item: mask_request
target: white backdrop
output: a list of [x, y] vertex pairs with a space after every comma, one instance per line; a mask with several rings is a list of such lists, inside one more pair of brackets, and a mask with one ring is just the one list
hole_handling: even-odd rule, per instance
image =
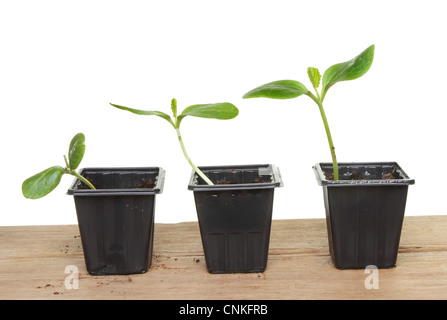
[[46, 197], [39, 200], [26, 200], [21, 193], [21, 184], [26, 178], [53, 165], [64, 165], [63, 157], [74, 134], [82, 131], [86, 136], [86, 152], [81, 167], [112, 166], [162, 166], [166, 171], [165, 189], [157, 198], [155, 221], [162, 224], [197, 220], [192, 192], [187, 190], [191, 169], [183, 156], [174, 130], [162, 118], [137, 116], [111, 107], [109, 102], [142, 109], [155, 109], [170, 113], [170, 100], [176, 97], [180, 110], [192, 104], [232, 101], [241, 111], [236, 119], [225, 121], [187, 117], [182, 124], [182, 132], [188, 152], [197, 165], [272, 163], [280, 168], [285, 186], [275, 191], [273, 219], [324, 218], [323, 196], [312, 171], [312, 164], [331, 160], [322, 121], [315, 103], [305, 96], [290, 100], [242, 99], [242, 95], [257, 86], [274, 80], [295, 79], [311, 87], [306, 71], [309, 66], [318, 67], [322, 73], [331, 65], [351, 59], [371, 44], [376, 44], [374, 63], [368, 73], [360, 79], [337, 84], [328, 91], [325, 106], [339, 161], [397, 161], [416, 183], [409, 188], [406, 215], [430, 215], [447, 214], [445, 198], [446, 184], [443, 174], [434, 170], [444, 169], [446, 157], [445, 76], [447, 69], [445, 1], [285, 1], [236, 0], [92, 1], [23, 1], [0, 1], [0, 79], [2, 167], [0, 225], [77, 224], [73, 198], [65, 194], [72, 181], [72, 176], [64, 176], [59, 187]]

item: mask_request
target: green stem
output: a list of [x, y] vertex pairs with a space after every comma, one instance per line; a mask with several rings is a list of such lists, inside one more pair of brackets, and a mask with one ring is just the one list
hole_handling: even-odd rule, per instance
[[66, 168], [69, 168], [69, 165], [66, 157], [64, 154], [63, 158], [64, 156], [65, 165], [66, 163]]
[[306, 94], [310, 97], [316, 102], [319, 108], [320, 112], [324, 125], [328, 140], [332, 158], [333, 165], [334, 181], [338, 180], [339, 178], [338, 164], [337, 162], [335, 150], [331, 134], [328, 123], [321, 100], [319, 100], [325, 96], [321, 96], [320, 99], [314, 96], [310, 91]]
[[186, 151], [181, 135], [180, 131], [178, 127], [174, 128], [176, 129], [179, 141], [184, 155], [191, 166], [200, 177], [209, 185], [214, 185], [210, 179], [196, 166], [194, 164], [189, 157]]
[[88, 180], [77, 173], [76, 171], [69, 168], [69, 164], [65, 155], [63, 155], [66, 166], [65, 170], [66, 172], [67, 173], [72, 175], [76, 177], [82, 181], [88, 186], [92, 189], [94, 190], [96, 189]]
[[76, 177], [82, 181], [88, 186], [92, 189], [95, 190], [96, 188], [85, 178], [77, 173], [75, 170], [67, 169], [69, 174], [70, 174]]

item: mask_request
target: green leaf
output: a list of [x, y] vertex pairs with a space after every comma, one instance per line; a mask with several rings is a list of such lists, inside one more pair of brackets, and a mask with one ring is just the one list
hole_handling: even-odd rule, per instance
[[119, 109], [124, 110], [131, 112], [135, 114], [142, 115], [155, 115], [165, 119], [173, 125], [174, 125], [170, 116], [167, 114], [163, 112], [157, 111], [149, 111], [134, 109], [118, 105], [110, 103], [113, 106]]
[[374, 52], [375, 46], [371, 45], [361, 53], [353, 59], [343, 63], [336, 64], [332, 66], [326, 70], [323, 76], [322, 86], [322, 95], [324, 96], [328, 89], [336, 83], [342, 81], [353, 80], [358, 78], [364, 75], [368, 71], [372, 64], [374, 56]]
[[233, 119], [238, 115], [239, 111], [236, 106], [230, 103], [216, 103], [212, 104], [199, 104], [190, 106], [184, 109], [179, 118], [180, 120], [187, 116], [192, 116], [204, 118], [211, 118], [223, 120]]
[[281, 81], [276, 81], [262, 85], [250, 91], [243, 96], [243, 98], [256, 98], [261, 97], [275, 99], [289, 99], [297, 97], [308, 92], [307, 88], [301, 83], [297, 81], [293, 80], [279, 80]]
[[177, 103], [176, 99], [172, 99], [171, 104], [171, 109], [173, 113], [175, 119], [177, 116]]
[[314, 88], [315, 89], [317, 89], [319, 87], [321, 76], [319, 71], [317, 68], [309, 67], [307, 71], [308, 73], [309, 78]]
[[70, 143], [68, 156], [69, 160], [69, 165], [70, 169], [74, 170], [78, 167], [82, 160], [84, 155], [85, 149], [85, 137], [83, 133], [77, 133], [73, 138]]
[[23, 182], [22, 187], [22, 192], [25, 197], [31, 199], [37, 199], [43, 197], [49, 193], [58, 186], [62, 176], [65, 172], [64, 168], [57, 166], [53, 166], [29, 178]]

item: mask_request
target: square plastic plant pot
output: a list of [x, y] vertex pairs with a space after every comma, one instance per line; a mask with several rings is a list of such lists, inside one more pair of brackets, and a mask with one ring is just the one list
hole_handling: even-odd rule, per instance
[[[360, 269], [372, 265], [378, 268], [395, 268], [407, 197], [408, 186], [414, 183], [396, 162], [372, 163], [339, 163], [339, 180], [335, 181], [325, 178], [334, 171], [332, 163], [319, 163], [313, 167], [318, 182], [323, 188], [324, 200], [330, 253], [335, 266], [340, 269]], [[383, 179], [384, 175], [389, 177], [393, 174], [393, 179]]]
[[91, 275], [118, 275], [144, 273], [148, 270], [151, 264], [153, 247], [155, 195], [162, 192], [164, 181], [164, 171], [156, 166], [146, 168], [85, 168], [80, 170], [80, 174], [94, 184], [97, 189], [93, 190], [85, 186], [85, 184], [76, 178], [66, 194], [74, 196], [78, 222], [87, 270]]
[[238, 273], [263, 272], [267, 265], [274, 194], [274, 189], [283, 185], [279, 171], [274, 165], [246, 165], [242, 166], [225, 166], [199, 167], [215, 185], [207, 185], [193, 170], [188, 188], [194, 192], [194, 196], [207, 268], [209, 273]]

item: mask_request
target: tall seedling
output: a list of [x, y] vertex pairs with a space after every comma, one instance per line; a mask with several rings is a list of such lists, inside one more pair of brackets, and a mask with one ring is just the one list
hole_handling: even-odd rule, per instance
[[339, 176], [338, 169], [338, 165], [334, 146], [328, 123], [323, 107], [323, 101], [329, 89], [338, 82], [352, 80], [356, 79], [362, 76], [368, 71], [372, 64], [374, 56], [375, 45], [371, 45], [356, 57], [346, 62], [336, 64], [327, 69], [323, 75], [321, 93], [319, 93], [318, 88], [320, 85], [321, 74], [317, 68], [309, 67], [307, 71], [312, 85], [315, 91], [315, 95], [310, 91], [300, 82], [293, 80], [282, 80], [269, 83], [260, 86], [246, 93], [242, 98], [257, 98], [261, 97], [275, 99], [288, 99], [295, 98], [304, 94], [310, 97], [318, 106], [324, 125], [329, 145], [332, 158], [334, 174], [334, 180], [338, 180]]

